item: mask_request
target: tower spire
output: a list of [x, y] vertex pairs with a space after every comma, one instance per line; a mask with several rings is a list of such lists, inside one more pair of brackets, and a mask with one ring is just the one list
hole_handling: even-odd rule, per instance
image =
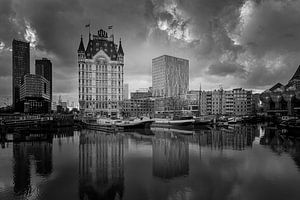
[[81, 36], [80, 45], [79, 44], [78, 52], [84, 52], [85, 50], [83, 42], [82, 34]]
[[124, 55], [124, 54], [121, 42], [121, 38], [120, 37], [119, 43], [118, 54], [123, 55]]

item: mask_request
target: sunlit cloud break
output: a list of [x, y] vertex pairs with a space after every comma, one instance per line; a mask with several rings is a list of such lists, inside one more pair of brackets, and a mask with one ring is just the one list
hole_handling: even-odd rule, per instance
[[25, 40], [28, 42], [30, 42], [30, 46], [32, 47], [36, 47], [37, 43], [37, 33], [35, 29], [33, 29], [28, 21], [25, 21], [25, 25], [26, 27], [24, 35]]
[[165, 2], [162, 6], [157, 6], [156, 12], [158, 16], [157, 22], [157, 26], [160, 30], [164, 31], [169, 35], [167, 36], [175, 38], [179, 40], [183, 40], [187, 42], [191, 42], [193, 39], [190, 34], [190, 32], [188, 28], [189, 17], [186, 16], [183, 11], [179, 9], [176, 0], [171, 0], [173, 1], [169, 1]]

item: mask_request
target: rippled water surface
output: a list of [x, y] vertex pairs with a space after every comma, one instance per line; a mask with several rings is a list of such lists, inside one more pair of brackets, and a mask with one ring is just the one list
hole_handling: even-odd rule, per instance
[[228, 129], [210, 129], [191, 131], [156, 129], [146, 132], [142, 131], [112, 134], [89, 130], [75, 131], [71, 129], [63, 129], [54, 133], [52, 137], [42, 141], [14, 142], [3, 143], [0, 152], [0, 200], [23, 199], [56, 199], [94, 199], [163, 200], [167, 199], [190, 200], [208, 199], [212, 200], [229, 199], [290, 199], [300, 200], [300, 141], [292, 137], [286, 137], [274, 128], [256, 126], [235, 126]]

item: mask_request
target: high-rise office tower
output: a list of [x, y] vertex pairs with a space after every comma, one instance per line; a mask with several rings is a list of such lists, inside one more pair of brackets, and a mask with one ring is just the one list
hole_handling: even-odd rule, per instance
[[30, 73], [30, 47], [28, 42], [19, 41], [14, 39], [12, 43], [12, 89], [13, 103], [13, 107], [15, 111], [20, 111], [20, 88], [22, 79], [26, 74]]
[[113, 35], [108, 37], [107, 32], [101, 29], [98, 33], [91, 38], [91, 34], [89, 34], [89, 41], [86, 49], [85, 49], [82, 38], [78, 50], [79, 88], [79, 102], [80, 110], [88, 115], [90, 114], [95, 115], [100, 115], [109, 117], [120, 116], [120, 104], [123, 99], [123, 78], [124, 54], [120, 39], [119, 45], [115, 44]]
[[[49, 106], [51, 106], [52, 98], [52, 64], [50, 60], [46, 58], [42, 58], [41, 60], [36, 60], [35, 63], [35, 74], [40, 75], [47, 79], [49, 81], [50, 87], [50, 102]], [[51, 110], [51, 107], [48, 109]]]
[[187, 94], [189, 86], [189, 61], [185, 59], [165, 55], [152, 59], [152, 81], [153, 97], [171, 97], [185, 95]]

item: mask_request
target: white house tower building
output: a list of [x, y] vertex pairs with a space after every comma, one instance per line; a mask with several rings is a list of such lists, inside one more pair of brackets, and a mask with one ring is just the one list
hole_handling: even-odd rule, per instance
[[82, 36], [78, 50], [78, 62], [79, 88], [79, 106], [80, 110], [87, 115], [98, 115], [110, 117], [119, 116], [120, 112], [120, 103], [123, 99], [123, 84], [124, 76], [123, 72], [124, 62], [124, 53], [122, 47], [121, 40], [119, 41], [119, 45], [115, 44], [113, 34], [109, 37], [107, 36], [107, 32], [101, 29], [98, 33], [91, 38], [91, 34], [89, 34], [89, 40], [86, 50], [84, 46]]

